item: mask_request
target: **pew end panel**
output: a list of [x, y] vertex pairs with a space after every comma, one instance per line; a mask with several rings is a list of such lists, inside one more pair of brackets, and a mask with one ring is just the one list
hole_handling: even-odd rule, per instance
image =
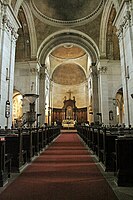
[[32, 131], [28, 129], [27, 130], [23, 130], [22, 133], [23, 148], [24, 152], [25, 150], [27, 154], [27, 162], [31, 162], [33, 158], [35, 155], [35, 145], [34, 147], [33, 142]]
[[10, 163], [9, 161], [11, 160], [6, 160], [5, 147], [5, 137], [0, 137], [0, 187], [4, 187], [3, 186], [8, 183], [8, 179], [10, 176], [11, 169], [10, 167]]
[[20, 172], [23, 168], [24, 166], [27, 162], [27, 156], [26, 151], [23, 150], [22, 145], [22, 139], [21, 134], [15, 134], [11, 135], [7, 135], [6, 138], [6, 154], [10, 156], [11, 160], [11, 171], [14, 172]]
[[120, 138], [116, 139], [116, 181], [119, 187], [120, 186], [133, 186], [133, 137], [118, 137]]

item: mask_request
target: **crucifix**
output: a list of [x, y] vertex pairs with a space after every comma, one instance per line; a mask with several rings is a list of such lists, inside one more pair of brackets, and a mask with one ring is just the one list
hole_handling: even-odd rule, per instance
[[69, 89], [67, 93], [69, 94], [69, 99], [71, 99], [71, 97], [72, 91], [70, 90]]

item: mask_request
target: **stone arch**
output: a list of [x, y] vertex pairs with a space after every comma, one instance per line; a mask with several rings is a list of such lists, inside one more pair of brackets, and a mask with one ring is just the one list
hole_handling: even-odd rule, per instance
[[50, 51], [56, 46], [57, 46], [63, 43], [72, 43], [76, 44], [80, 46], [90, 55], [93, 64], [94, 62], [95, 64], [99, 62], [99, 58], [100, 56], [98, 48], [94, 41], [87, 35], [79, 31], [75, 31], [75, 30], [70, 29], [68, 30], [63, 30], [55, 33], [46, 38], [40, 46], [38, 50], [37, 56], [41, 64], [45, 64], [45, 60]]
[[14, 8], [15, 15], [17, 16], [18, 14], [19, 9], [22, 4], [24, 0], [17, 0]]
[[22, 7], [24, 11], [26, 18], [29, 30], [30, 37], [31, 49], [31, 56], [32, 60], [34, 58], [36, 58], [37, 50], [37, 42], [36, 33], [34, 21], [32, 13], [30, 8], [29, 7], [28, 3], [27, 2], [23, 2]]
[[15, 89], [14, 88], [13, 95], [13, 102], [12, 107], [13, 105], [12, 118], [12, 123], [13, 127], [15, 126], [19, 127], [17, 126], [21, 126], [23, 114], [22, 107], [22, 100], [23, 96], [22, 98], [22, 93], [19, 91]]
[[37, 42], [36, 33], [34, 21], [32, 13], [28, 3], [27, 2], [22, 0], [18, 0], [16, 3], [14, 11], [16, 16], [18, 16], [18, 13], [21, 6], [22, 6], [27, 22], [29, 31], [30, 38], [31, 52], [31, 57], [32, 59], [36, 58], [37, 50]]
[[[72, 63], [78, 65], [83, 71], [85, 75], [85, 77], [87, 77], [87, 72], [85, 69], [80, 63], [77, 62], [77, 58], [73, 59], [73, 61], [71, 62], [71, 60], [70, 61], [67, 60], [67, 61], [64, 61], [64, 64], [69, 64], [69, 63]], [[59, 67], [61, 64], [60, 62], [55, 64], [54, 68], [51, 71], [50, 77], [52, 77], [53, 72], [55, 71], [56, 68]], [[55, 47], [54, 49], [52, 49], [52, 51], [57, 48], [60, 47], [60, 45]], [[85, 55], [83, 55], [83, 57], [86, 56], [86, 54]], [[52, 55], [53, 57], [55, 56]], [[62, 61], [64, 60], [62, 59]], [[62, 45], [61, 45], [62, 46]], [[80, 47], [81, 48], [81, 47]]]
[[101, 57], [105, 58], [106, 56], [106, 35], [108, 22], [110, 13], [113, 5], [114, 5], [114, 6], [116, 10], [117, 13], [119, 8], [119, 4], [118, 0], [108, 0], [110, 1], [106, 1], [103, 12], [101, 21], [100, 32], [99, 47]]

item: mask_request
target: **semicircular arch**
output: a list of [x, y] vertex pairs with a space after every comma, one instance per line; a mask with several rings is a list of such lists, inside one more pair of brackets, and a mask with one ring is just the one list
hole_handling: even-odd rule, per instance
[[101, 21], [100, 30], [99, 48], [101, 57], [106, 57], [106, 39], [107, 27], [110, 13], [113, 6], [114, 6], [114, 7], [116, 10], [117, 13], [119, 8], [119, 4], [118, 0], [108, 0], [110, 1], [106, 1], [103, 12]]
[[93, 40], [87, 35], [79, 31], [71, 30], [64, 30], [55, 33], [51, 35], [43, 41], [43, 42], [40, 46], [38, 50], [38, 55], [37, 53], [38, 60], [39, 60], [41, 64], [45, 64], [45, 62], [46, 58], [49, 53], [50, 52], [57, 46], [64, 43], [72, 43], [78, 45], [84, 49], [90, 56], [92, 63], [98, 63], [99, 59], [99, 50], [97, 46]]

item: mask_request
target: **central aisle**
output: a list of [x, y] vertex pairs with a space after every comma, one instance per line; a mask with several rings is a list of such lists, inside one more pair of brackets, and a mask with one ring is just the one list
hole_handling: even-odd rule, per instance
[[63, 133], [59, 136], [52, 144], [49, 148], [42, 153], [31, 165], [27, 167], [23, 173], [11, 184], [0, 194], [0, 200], [117, 200], [115, 195], [96, 165], [82, 142], [76, 133], [68, 134]]

